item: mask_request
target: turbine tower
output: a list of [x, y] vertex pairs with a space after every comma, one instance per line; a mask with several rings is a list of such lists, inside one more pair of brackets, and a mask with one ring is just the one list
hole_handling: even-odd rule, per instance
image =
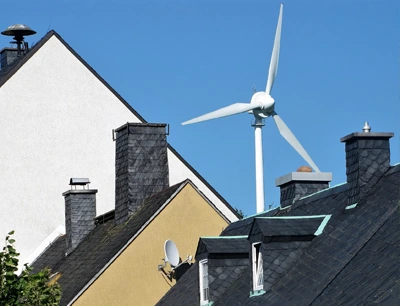
[[272, 116], [277, 127], [280, 133], [285, 139], [303, 158], [316, 172], [321, 172], [311, 158], [297, 139], [277, 113], [275, 111], [275, 100], [272, 98], [271, 93], [277, 72], [279, 59], [281, 32], [282, 22], [283, 4], [281, 4], [274, 43], [271, 58], [267, 82], [265, 91], [256, 92], [253, 95], [250, 103], [236, 103], [182, 123], [182, 125], [190, 124], [237, 114], [247, 112], [252, 113], [255, 118], [253, 126], [255, 130], [255, 156], [256, 178], [256, 197], [257, 213], [264, 212], [264, 192], [263, 169], [262, 134], [262, 128], [264, 125], [264, 119]]

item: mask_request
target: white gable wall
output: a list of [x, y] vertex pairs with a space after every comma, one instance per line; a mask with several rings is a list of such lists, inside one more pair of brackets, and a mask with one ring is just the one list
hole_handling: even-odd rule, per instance
[[[64, 225], [64, 200], [61, 193], [69, 189], [69, 177], [89, 177], [92, 183], [89, 188], [98, 189], [97, 200], [97, 215], [114, 209], [115, 198], [115, 144], [112, 140], [112, 130], [128, 122], [141, 122], [138, 118], [59, 41], [56, 36], [52, 36], [0, 89], [0, 237], [4, 237], [8, 231], [16, 230], [17, 247], [23, 264], [29, 256], [59, 225]], [[168, 154], [171, 186], [189, 177], [230, 221], [238, 220], [234, 215], [170, 150]]]

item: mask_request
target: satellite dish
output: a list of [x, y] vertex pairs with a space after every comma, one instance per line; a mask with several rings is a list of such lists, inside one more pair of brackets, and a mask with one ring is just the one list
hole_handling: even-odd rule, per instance
[[170, 240], [166, 240], [164, 246], [165, 255], [165, 259], [166, 263], [168, 261], [172, 267], [176, 267], [179, 263], [180, 255], [179, 257], [179, 252], [174, 242]]

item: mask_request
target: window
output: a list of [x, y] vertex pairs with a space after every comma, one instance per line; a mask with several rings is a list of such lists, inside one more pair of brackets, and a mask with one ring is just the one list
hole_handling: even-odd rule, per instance
[[263, 285], [264, 281], [263, 276], [263, 264], [261, 248], [261, 243], [254, 243], [252, 246], [253, 277], [253, 291], [256, 291], [263, 290]]
[[199, 263], [199, 273], [200, 293], [200, 305], [203, 305], [208, 304], [209, 300], [209, 292], [208, 271], [208, 261], [206, 260], [201, 260]]

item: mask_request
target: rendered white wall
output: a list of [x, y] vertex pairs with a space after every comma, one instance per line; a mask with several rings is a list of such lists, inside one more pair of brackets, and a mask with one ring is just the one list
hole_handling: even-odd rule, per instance
[[[111, 131], [127, 122], [139, 122], [138, 118], [126, 107], [54, 36], [29, 59], [0, 89], [0, 239], [9, 231], [16, 230], [17, 247], [21, 254], [21, 263], [25, 262], [29, 255], [60, 225], [64, 225], [64, 200], [61, 193], [69, 189], [69, 177], [89, 177], [92, 183], [89, 188], [98, 189], [97, 200], [97, 216], [114, 208], [115, 178], [115, 145], [111, 137]], [[238, 219], [232, 213], [173, 153], [168, 153], [171, 185], [189, 177], [231, 222]]]

